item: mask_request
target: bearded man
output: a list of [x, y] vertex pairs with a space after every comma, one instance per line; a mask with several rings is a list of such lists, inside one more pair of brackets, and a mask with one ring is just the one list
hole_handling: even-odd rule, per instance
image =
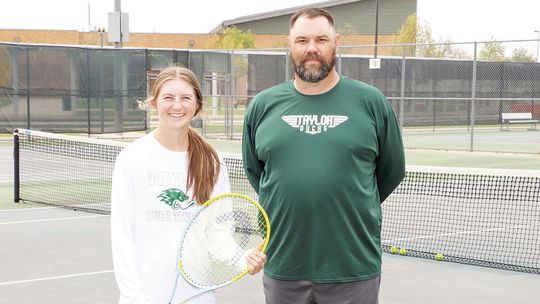
[[381, 268], [381, 204], [399, 184], [406, 174], [402, 138], [393, 109], [383, 94], [374, 87], [338, 74], [335, 68], [338, 39], [332, 15], [324, 9], [308, 8], [295, 13], [290, 19], [288, 42], [290, 59], [295, 73], [295, 79], [258, 93], [248, 107], [245, 118], [242, 147], [244, 168], [250, 183], [259, 195], [259, 200], [268, 213], [272, 229], [272, 237], [268, 245], [263, 280], [266, 304], [298, 303], [360, 303], [371, 304], [378, 303]]

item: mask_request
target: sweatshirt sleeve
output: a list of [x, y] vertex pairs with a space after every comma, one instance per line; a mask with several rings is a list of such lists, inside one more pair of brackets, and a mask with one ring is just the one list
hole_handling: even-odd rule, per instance
[[259, 193], [259, 188], [260, 178], [264, 168], [264, 164], [258, 159], [256, 150], [255, 139], [257, 123], [255, 116], [256, 112], [255, 105], [258, 98], [256, 96], [249, 105], [244, 119], [244, 123], [242, 143], [242, 154], [244, 170], [248, 180], [256, 193]]
[[382, 125], [379, 129], [378, 137], [379, 147], [379, 154], [376, 161], [376, 169], [377, 183], [381, 204], [390, 195], [403, 179], [405, 175], [405, 162], [404, 149], [400, 129], [394, 112], [389, 103], [384, 96], [381, 96], [383, 107]]
[[120, 291], [120, 295], [119, 304], [150, 304], [151, 302], [145, 295], [139, 278], [138, 269], [138, 261], [134, 238], [136, 221], [135, 216], [135, 209], [132, 203], [134, 200], [133, 182], [120, 154], [117, 160], [113, 173], [111, 197], [111, 237], [113, 261], [116, 280]]

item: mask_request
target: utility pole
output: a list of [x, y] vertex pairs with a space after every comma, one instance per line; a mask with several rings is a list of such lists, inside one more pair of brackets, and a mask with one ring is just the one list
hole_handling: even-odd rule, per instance
[[121, 27], [122, 23], [121, 18], [122, 14], [121, 13], [121, 0], [115, 0], [114, 4], [115, 8], [114, 7], [114, 12], [117, 12], [120, 16], [119, 22], [120, 32], [120, 37], [119, 41], [114, 43], [116, 49], [117, 48], [122, 48], [122, 31], [123, 31]]
[[93, 30], [91, 28], [91, 11], [90, 2], [88, 2], [88, 31], [89, 31]]
[[539, 54], [540, 38], [540, 30], [536, 30], [533, 32], [537, 33], [537, 39], [536, 56], [536, 62], [540, 61], [539, 60]]
[[374, 45], [375, 43], [374, 52], [374, 58], [377, 58], [377, 53], [378, 35], [378, 22], [379, 4], [379, 0], [375, 0], [376, 5], [375, 6], [375, 36]]

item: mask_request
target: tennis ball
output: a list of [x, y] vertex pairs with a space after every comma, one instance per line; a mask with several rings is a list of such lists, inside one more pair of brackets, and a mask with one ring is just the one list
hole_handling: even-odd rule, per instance
[[398, 248], [396, 246], [392, 246], [390, 249], [390, 253], [395, 254], [399, 253], [398, 252]]
[[444, 255], [441, 253], [437, 253], [435, 256], [435, 260], [440, 261], [442, 261], [444, 259]]
[[402, 248], [399, 250], [399, 254], [402, 255], [407, 255], [407, 251], [406, 248]]

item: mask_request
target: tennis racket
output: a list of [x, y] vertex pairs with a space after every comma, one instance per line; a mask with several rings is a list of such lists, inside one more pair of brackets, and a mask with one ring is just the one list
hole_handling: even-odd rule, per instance
[[177, 261], [177, 283], [181, 274], [187, 282], [201, 290], [180, 300], [175, 300], [176, 283], [169, 304], [182, 303], [204, 293], [227, 285], [236, 281], [249, 272], [249, 268], [246, 261], [247, 255], [254, 250], [265, 251], [270, 235], [270, 225], [268, 217], [265, 211], [256, 201], [249, 197], [241, 194], [230, 193], [217, 196], [204, 203], [188, 224], [179, 246]]

